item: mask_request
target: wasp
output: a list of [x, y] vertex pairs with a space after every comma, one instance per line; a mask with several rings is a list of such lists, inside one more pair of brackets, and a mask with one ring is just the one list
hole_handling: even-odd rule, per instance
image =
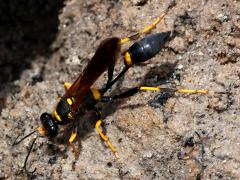
[[[41, 125], [29, 134], [25, 136], [20, 140], [15, 140], [14, 145], [18, 144], [31, 135], [37, 133], [37, 135], [34, 139], [30, 147], [24, 162], [23, 169], [28, 173], [33, 173], [36, 169], [36, 168], [31, 172], [26, 169], [28, 159], [34, 144], [36, 142], [37, 138], [46, 136], [52, 139], [59, 135], [59, 126], [63, 126], [72, 123], [73, 127], [69, 142], [75, 152], [76, 150], [73, 143], [77, 136], [77, 124], [83, 115], [90, 111], [95, 111], [97, 118], [95, 129], [106, 143], [113, 153], [117, 156], [117, 149], [115, 148], [101, 129], [102, 123], [101, 111], [95, 107], [98, 102], [110, 102], [116, 99], [129, 97], [140, 91], [150, 90], [151, 91], [165, 91], [189, 93], [207, 93], [207, 90], [170, 89], [169, 88], [151, 87], [142, 86], [131, 88], [120, 94], [111, 97], [105, 96], [105, 93], [110, 90], [115, 83], [132, 67], [136, 64], [149, 60], [157, 54], [170, 37], [171, 32], [163, 32], [149, 35], [136, 42], [132, 45], [122, 54], [124, 62], [124, 66], [118, 75], [114, 79], [113, 75], [116, 62], [121, 51], [122, 44], [139, 38], [143, 34], [147, 33], [156, 27], [156, 26], [164, 17], [167, 13], [174, 5], [175, 1], [171, 1], [171, 2], [164, 12], [151, 24], [143, 29], [132, 35], [124, 38], [114, 37], [108, 38], [102, 41], [88, 64], [76, 80], [72, 83], [63, 83], [66, 91], [57, 104], [53, 113], [43, 112], [40, 117]], [[93, 88], [92, 86], [106, 70], [108, 74], [108, 79], [105, 85], [100, 89]]]

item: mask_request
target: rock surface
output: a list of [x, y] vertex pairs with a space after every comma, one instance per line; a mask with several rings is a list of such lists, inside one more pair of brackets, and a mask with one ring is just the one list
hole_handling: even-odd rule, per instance
[[[176, 1], [176, 5], [169, 12], [164, 19], [152, 32], [172, 31], [172, 38], [158, 55], [147, 62], [133, 67], [108, 94], [112, 95], [119, 93], [125, 89], [142, 84], [147, 85], [175, 86], [193, 89], [208, 89], [218, 93], [206, 95], [196, 94], [189, 95], [183, 94], [167, 97], [165, 102], [162, 94], [158, 92], [142, 92], [131, 97], [108, 104], [98, 104], [102, 109], [108, 137], [117, 148], [120, 159], [117, 159], [100, 139], [93, 126], [94, 114], [90, 112], [80, 120], [84, 124], [78, 129], [79, 135], [76, 144], [80, 152], [79, 159], [75, 160], [74, 155], [67, 143], [71, 126], [62, 128], [62, 135], [53, 142], [44, 137], [37, 140], [29, 159], [28, 166], [30, 170], [37, 168], [32, 179], [193, 179], [240, 179], [240, 90], [240, 1], [209, 0], [207, 1], [184, 0]], [[29, 0], [19, 1], [10, 0], [0, 4], [1, 21], [5, 23], [0, 28], [0, 85], [1, 89], [0, 94], [0, 179], [27, 179], [26, 174], [22, 173], [21, 168], [33, 137], [27, 139], [17, 146], [11, 146], [18, 134], [27, 134], [39, 125], [39, 115], [45, 111], [52, 112], [59, 97], [64, 93], [63, 82], [73, 82], [82, 71], [93, 55], [100, 42], [110, 36], [124, 37], [132, 34], [155, 20], [167, 6], [170, 1], [164, 0], [110, 0], [97, 0], [79, 1], [75, 0], [61, 1], [37, 1], [33, 3]], [[101, 87], [107, 79], [106, 73], [95, 83], [95, 87]], [[119, 61], [116, 68], [116, 72], [120, 71], [123, 64]], [[122, 49], [129, 47], [132, 43], [127, 43]]]

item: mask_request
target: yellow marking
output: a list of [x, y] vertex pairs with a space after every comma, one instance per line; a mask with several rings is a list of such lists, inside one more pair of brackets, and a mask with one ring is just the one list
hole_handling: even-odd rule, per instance
[[98, 89], [92, 88], [91, 91], [95, 100], [100, 100], [101, 98], [101, 94]]
[[40, 135], [45, 136], [46, 132], [45, 128], [41, 126], [39, 128], [38, 126], [38, 131]]
[[101, 137], [107, 144], [108, 146], [118, 159], [118, 155], [116, 154], [117, 150], [110, 142], [108, 138], [103, 133], [99, 128], [100, 125], [101, 127], [102, 120], [98, 120], [96, 123], [95, 128]]
[[120, 40], [119, 44], [123, 44], [130, 41], [130, 38], [128, 37], [121, 39]]
[[125, 62], [128, 67], [132, 65], [133, 63], [131, 59], [130, 53], [128, 52], [126, 52], [124, 57], [125, 61]]
[[64, 82], [64, 87], [66, 91], [71, 87], [72, 83], [66, 82]]
[[74, 103], [73, 102], [71, 98], [67, 98], [67, 102], [70, 106]]
[[144, 90], [157, 91], [161, 90], [161, 88], [157, 87], [150, 87], [142, 86], [141, 85], [140, 90]]
[[54, 114], [55, 117], [58, 121], [62, 121], [61, 118], [56, 111], [55, 109]]
[[68, 116], [68, 118], [74, 120], [74, 118], [71, 111], [70, 113], [69, 111]]
[[208, 90], [197, 90], [183, 89], [180, 89], [176, 90], [176, 92], [183, 93], [199, 93], [206, 94], [210, 91]]
[[72, 142], [76, 139], [77, 133], [78, 132], [72, 132], [72, 133], [69, 139], [69, 143], [72, 144]]

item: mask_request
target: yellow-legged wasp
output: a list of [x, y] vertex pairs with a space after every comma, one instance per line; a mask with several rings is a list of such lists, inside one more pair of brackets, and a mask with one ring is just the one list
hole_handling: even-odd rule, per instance
[[[114, 67], [121, 49], [121, 45], [129, 41], [139, 38], [141, 34], [144, 34], [152, 30], [164, 17], [169, 9], [174, 5], [174, 1], [172, 1], [166, 11], [162, 13], [160, 17], [150, 25], [129, 37], [123, 38], [114, 37], [103, 40], [97, 49], [94, 55], [89, 63], [73, 84], [65, 83], [64, 85], [66, 92], [60, 99], [53, 113], [52, 114], [45, 112], [40, 115], [41, 126], [37, 128], [32, 132], [21, 139], [22, 140], [15, 141], [14, 145], [18, 144], [25, 139], [35, 133], [37, 133], [37, 137], [33, 141], [24, 162], [24, 170], [29, 173], [26, 167], [28, 158], [35, 142], [37, 138], [45, 136], [52, 138], [55, 138], [59, 132], [59, 125], [65, 125], [71, 123], [73, 124], [73, 130], [68, 142], [74, 147], [73, 142], [76, 138], [77, 134], [77, 128], [76, 124], [84, 114], [90, 111], [95, 111], [98, 117], [95, 127], [101, 138], [105, 141], [112, 152], [116, 155], [117, 150], [110, 142], [106, 135], [101, 131], [100, 127], [102, 123], [101, 113], [95, 106], [98, 102], [103, 101], [108, 102], [117, 99], [129, 97], [138, 92], [146, 90], [159, 91], [191, 93], [207, 93], [207, 90], [170, 89], [170, 88], [151, 87], [141, 86], [132, 88], [118, 95], [111, 97], [104, 96], [107, 91], [127, 72], [129, 68], [136, 64], [149, 60], [158, 53], [166, 42], [170, 35], [170, 32], [166, 32], [158, 33], [147, 36], [139, 41], [135, 42], [129, 49], [125, 51], [123, 56], [125, 65], [121, 72], [114, 78], [113, 77]], [[106, 71], [108, 71], [108, 82], [100, 89], [91, 88], [94, 82]]]

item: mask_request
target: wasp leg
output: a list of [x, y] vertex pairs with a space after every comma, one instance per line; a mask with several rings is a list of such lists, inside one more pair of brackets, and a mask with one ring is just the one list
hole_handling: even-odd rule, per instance
[[72, 148], [73, 151], [75, 156], [75, 159], [78, 159], [79, 155], [78, 149], [76, 147], [73, 142], [76, 138], [77, 134], [77, 127], [74, 123], [73, 126], [73, 130], [69, 139], [69, 143]]
[[141, 86], [140, 85], [139, 90], [144, 91], [157, 91], [170, 92], [185, 93], [195, 94], [197, 93], [204, 94], [208, 94], [209, 92], [209, 90], [203, 89], [194, 90], [190, 89], [185, 89], [169, 88], [154, 87], [146, 86]]
[[106, 86], [102, 89], [100, 90], [102, 94], [103, 94], [113, 86], [120, 78], [124, 76], [124, 74], [128, 71], [129, 67], [125, 66], [122, 70], [117, 76], [118, 77], [115, 77], [112, 81], [108, 82], [107, 82]]
[[175, 4], [175, 0], [171, 0], [166, 10], [152, 23], [146, 27], [140, 30], [134, 34], [128, 37], [123, 38], [120, 40], [120, 44], [123, 44], [132, 40], [134, 40], [138, 38], [143, 34], [147, 33], [156, 27], [156, 25], [160, 23], [161, 21], [172, 7], [175, 6], [176, 2]]
[[113, 146], [109, 140], [109, 139], [103, 132], [100, 128], [100, 125], [101, 127], [103, 120], [102, 122], [101, 116], [101, 114], [100, 110], [96, 109], [95, 110], [95, 111], [98, 117], [98, 119], [95, 125], [95, 128], [96, 130], [99, 134], [102, 139], [106, 142], [108, 146], [114, 154], [118, 160], [119, 158], [119, 157], [117, 153], [117, 149]]
[[112, 62], [109, 67], [108, 70], [108, 80], [106, 84], [107, 87], [109, 83], [110, 84], [113, 78], [113, 74], [115, 66], [115, 62]]
[[96, 123], [95, 128], [99, 134], [102, 139], [106, 142], [108, 146], [117, 158], [119, 159], [119, 157], [117, 153], [117, 149], [113, 146], [106, 135], [101, 131], [99, 127], [101, 126], [102, 122], [102, 121], [100, 118]]
[[112, 97], [104, 96], [102, 98], [102, 102], [109, 102], [115, 99], [127, 98], [128, 97], [132, 96], [140, 91], [159, 91], [173, 93], [177, 92], [178, 93], [187, 93], [194, 94], [198, 93], [203, 94], [208, 94], [209, 92], [209, 90], [201, 89], [203, 90], [196, 90], [186, 89], [168, 88], [155, 87], [145, 86], [139, 86], [141, 87], [137, 87], [131, 88], [124, 92], [120, 94], [116, 95]]
[[72, 83], [66, 82], [64, 82], [64, 87], [66, 92], [70, 87], [71, 87]]
[[169, 88], [154, 87], [146, 86], [139, 86], [141, 87], [137, 87], [130, 89], [127, 91], [119, 95], [115, 95], [117, 96], [112, 98], [116, 99], [117, 98], [128, 97], [138, 92], [139, 91], [158, 91], [174, 93], [174, 92], [181, 93], [187, 93], [194, 94], [198, 93], [203, 94], [208, 94], [209, 90], [204, 89], [198, 90], [185, 89]]

